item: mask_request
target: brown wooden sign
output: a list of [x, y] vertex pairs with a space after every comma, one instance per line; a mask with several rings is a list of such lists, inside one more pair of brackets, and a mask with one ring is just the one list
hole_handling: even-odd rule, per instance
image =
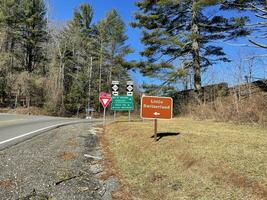
[[173, 114], [173, 99], [169, 97], [163, 97], [147, 96], [143, 96], [141, 102], [141, 118], [154, 119], [171, 119]]

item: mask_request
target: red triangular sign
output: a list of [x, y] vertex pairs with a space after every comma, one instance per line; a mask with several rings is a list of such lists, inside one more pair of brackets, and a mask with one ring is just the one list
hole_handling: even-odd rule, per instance
[[100, 93], [100, 95], [99, 99], [101, 103], [104, 108], [107, 108], [110, 103], [112, 99], [110, 94], [106, 93]]

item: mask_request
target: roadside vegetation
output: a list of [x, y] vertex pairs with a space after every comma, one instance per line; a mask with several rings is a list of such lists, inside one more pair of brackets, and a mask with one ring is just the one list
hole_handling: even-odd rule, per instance
[[[194, 95], [189, 97], [195, 102], [184, 108], [184, 112], [179, 115], [189, 115], [202, 119], [214, 119], [222, 121], [251, 122], [266, 126], [266, 106], [265, 97], [261, 97], [257, 94], [250, 94], [248, 99], [241, 100], [238, 92], [232, 96], [215, 99], [211, 102], [206, 102], [202, 90], [207, 84], [220, 82], [220, 75], [216, 76], [206, 73], [209, 69], [217, 65], [228, 65], [232, 62], [233, 69], [229, 70], [229, 81], [234, 77], [234, 85], [251, 84], [256, 80], [266, 78], [265, 60], [266, 54], [260, 54], [267, 49], [265, 42], [266, 36], [266, 1], [258, 0], [237, 0], [215, 1], [211, 0], [159, 1], [142, 0], [136, 3], [136, 10], [131, 26], [141, 30], [141, 38], [144, 48], [140, 53], [142, 60], [130, 60], [125, 58], [135, 50], [128, 44], [127, 25], [116, 10], [110, 10], [102, 20], [94, 20], [94, 8], [89, 4], [82, 4], [73, 10], [73, 17], [68, 21], [62, 23], [51, 19], [52, 6], [49, 1], [41, 0], [0, 0], [0, 107], [17, 112], [34, 114], [38, 112], [53, 115], [84, 116], [86, 108], [100, 112], [101, 108], [98, 98], [99, 93], [103, 91], [111, 92], [111, 80], [117, 80], [123, 85], [128, 80], [132, 79], [130, 72], [134, 70], [153, 80], [142, 84], [140, 80], [136, 80], [134, 93], [135, 107], [139, 108], [141, 92], [149, 95], [168, 96], [189, 90], [193, 91]], [[240, 53], [240, 57], [232, 60], [225, 49], [240, 45], [240, 51], [247, 51], [247, 47], [256, 47], [261, 50], [246, 54]], [[255, 73], [255, 66], [261, 66]], [[265, 83], [265, 94], [267, 87]], [[240, 41], [245, 44], [238, 44]]]
[[[148, 95], [174, 97], [174, 112], [177, 118], [169, 121], [159, 121], [158, 142], [153, 141], [153, 122], [148, 120], [120, 121], [108, 124], [101, 136], [102, 146], [105, 150], [107, 166], [110, 170], [110, 175], [116, 174], [120, 178], [125, 194], [117, 194], [119, 199], [127, 198], [168, 200], [183, 199], [226, 199], [265, 200], [267, 196], [267, 96], [266, 64], [267, 14], [267, 0], [143, 0], [136, 1], [136, 8], [130, 27], [140, 29], [141, 42], [144, 46], [140, 53], [141, 57], [134, 56], [137, 60], [129, 60], [129, 55], [135, 51], [129, 44], [127, 32], [129, 28], [116, 9], [108, 11], [104, 17], [96, 21], [93, 7], [89, 4], [82, 4], [74, 8], [72, 18], [64, 22], [54, 21], [51, 17], [51, 1], [39, 0], [0, 0], [0, 112], [16, 112], [26, 114], [85, 117], [85, 110], [94, 110], [94, 117], [102, 116], [102, 109], [99, 99], [99, 92], [111, 92], [111, 81], [120, 81], [121, 86], [132, 79], [132, 72], [136, 72], [134, 95], [135, 109], [134, 114], [139, 114], [140, 98], [143, 94]], [[62, 151], [58, 157], [65, 162], [74, 159], [76, 155]], [[227, 85], [224, 90], [219, 89], [221, 85]], [[106, 114], [113, 115], [109, 107]], [[0, 185], [10, 184], [8, 180]], [[234, 50], [240, 51], [240, 57]], [[120, 94], [127, 92], [121, 89]]]
[[228, 96], [219, 97], [212, 101], [207, 102], [197, 105], [197, 107], [195, 103], [187, 103], [181, 106], [182, 111], [181, 116], [186, 116], [191, 117], [195, 119], [202, 120], [214, 120], [218, 122], [229, 122], [238, 124], [257, 125], [267, 128], [267, 98], [266, 94], [259, 93], [259, 94], [248, 95], [239, 99], [236, 94], [232, 94]]
[[[199, 119], [215, 119], [219, 121], [230, 121], [240, 123], [256, 123], [266, 127], [267, 119], [266, 93], [267, 87], [265, 74], [266, 44], [266, 1], [254, 0], [237, 0], [215, 1], [211, 0], [155, 1], [144, 0], [137, 3], [138, 10], [135, 15], [135, 20], [132, 25], [143, 30], [141, 42], [146, 46], [140, 54], [148, 59], [139, 66], [141, 74], [162, 82], [158, 85], [149, 83], [143, 85], [145, 93], [156, 95], [178, 96], [182, 93], [181, 98], [174, 99], [176, 106], [174, 112], [181, 116], [190, 116]], [[234, 85], [230, 94], [220, 93], [218, 86], [223, 73], [229, 76], [223, 81], [230, 85], [230, 79], [234, 80]], [[227, 52], [227, 47], [234, 49], [237, 45], [240, 52], [246, 51], [249, 46], [256, 47], [255, 51], [247, 54], [241, 52], [231, 65], [231, 56]], [[252, 92], [251, 87], [255, 82], [262, 79], [262, 91]], [[233, 67], [209, 74], [206, 72], [215, 66], [219, 68], [230, 65]], [[206, 97], [206, 88], [213, 87], [213, 91], [209, 92], [210, 98]], [[209, 80], [207, 85], [204, 79]]]
[[110, 151], [108, 155], [114, 158], [115, 166], [115, 170], [119, 176], [126, 191], [138, 199], [162, 199], [166, 200], [183, 199], [242, 199], [253, 200], [266, 199], [267, 193], [267, 167], [267, 130], [257, 126], [239, 125], [232, 123], [220, 123], [212, 121], [197, 121], [190, 118], [176, 118], [170, 121], [159, 121], [158, 140], [156, 143], [153, 138], [153, 122], [148, 120], [131, 122], [123, 121], [113, 123], [107, 126], [104, 136], [107, 140], [106, 147]]
[[124, 23], [116, 10], [110, 10], [105, 17], [97, 22], [93, 23], [94, 11], [92, 7], [88, 4], [81, 4], [78, 8], [74, 10], [72, 19], [66, 22], [60, 22], [52, 21], [49, 17], [50, 8], [48, 3], [43, 0], [0, 0], [0, 107], [7, 107], [16, 108], [21, 106], [29, 108], [31, 106], [39, 107], [54, 115], [74, 115], [84, 111], [88, 107], [99, 110], [98, 93], [109, 90], [111, 80], [119, 80], [122, 82], [130, 79], [128, 72], [131, 68], [130, 64], [125, 61], [124, 57], [133, 51], [127, 44], [126, 28]]

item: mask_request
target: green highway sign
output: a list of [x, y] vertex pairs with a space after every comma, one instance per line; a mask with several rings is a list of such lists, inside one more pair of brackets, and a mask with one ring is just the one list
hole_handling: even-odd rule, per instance
[[125, 111], [134, 110], [133, 97], [131, 96], [113, 96], [112, 99], [112, 106], [111, 104], [112, 110], [117, 111]]

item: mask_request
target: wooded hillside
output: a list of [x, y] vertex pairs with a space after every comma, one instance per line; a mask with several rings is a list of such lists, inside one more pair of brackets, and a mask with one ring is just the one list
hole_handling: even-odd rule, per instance
[[109, 91], [111, 80], [116, 80], [125, 81], [129, 79], [128, 69], [129, 65], [125, 62], [124, 57], [133, 51], [126, 43], [127, 37], [125, 34], [125, 25], [116, 10], [112, 10], [106, 14], [106, 17], [97, 23], [92, 23], [94, 12], [92, 7], [87, 4], [80, 5], [79, 9], [74, 10], [73, 19], [65, 24], [58, 23], [47, 20], [47, 9], [43, 0], [0, 0], [0, 78], [0, 105], [13, 107], [22, 106], [41, 106], [53, 113], [62, 115], [67, 114], [74, 114], [80, 110], [84, 111], [86, 107], [90, 107], [98, 109], [98, 94], [102, 91]]

